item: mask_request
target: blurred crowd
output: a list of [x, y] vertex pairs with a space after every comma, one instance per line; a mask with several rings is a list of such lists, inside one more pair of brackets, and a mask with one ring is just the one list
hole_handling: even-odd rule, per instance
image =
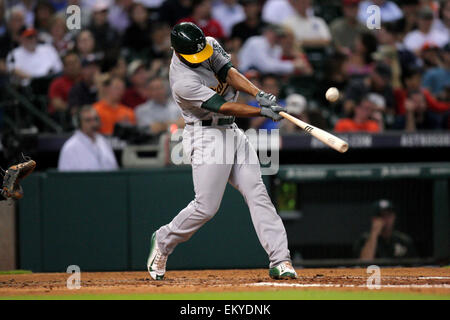
[[[280, 103], [292, 114], [315, 125], [340, 132], [399, 130], [445, 130], [450, 128], [450, 0], [361, 1], [357, 0], [67, 0], [0, 0], [0, 86], [13, 86], [27, 97], [45, 97], [39, 100], [47, 114], [66, 131], [73, 131], [82, 107], [89, 105], [95, 110], [99, 121], [98, 130], [105, 135], [112, 135], [116, 123], [130, 123], [151, 134], [156, 134], [184, 126], [180, 112], [172, 99], [167, 80], [171, 55], [170, 30], [177, 22], [188, 21], [196, 23], [207, 36], [215, 37], [232, 56], [232, 64], [264, 91], [277, 95]], [[264, 118], [237, 120], [242, 128], [278, 128], [285, 133], [296, 132], [298, 128], [286, 122], [275, 123]], [[69, 30], [67, 21], [73, 17], [65, 11], [72, 4], [80, 7], [80, 29]], [[368, 7], [376, 4], [380, 9], [382, 23], [371, 30], [373, 18]], [[340, 90], [340, 99], [332, 103], [325, 99], [325, 90], [334, 86]], [[241, 102], [257, 105], [254, 98], [241, 94]]]

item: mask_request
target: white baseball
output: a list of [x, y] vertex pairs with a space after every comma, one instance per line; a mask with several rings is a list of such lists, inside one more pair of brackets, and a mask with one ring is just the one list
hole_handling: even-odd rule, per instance
[[334, 102], [338, 100], [339, 98], [339, 91], [336, 87], [332, 87], [327, 90], [325, 95], [327, 100], [331, 102]]

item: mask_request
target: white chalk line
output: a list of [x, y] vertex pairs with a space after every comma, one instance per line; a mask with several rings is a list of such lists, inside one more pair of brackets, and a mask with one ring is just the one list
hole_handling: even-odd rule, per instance
[[[247, 286], [276, 287], [297, 287], [301, 288], [318, 287], [328, 287], [343, 288], [341, 287], [350, 288], [366, 288], [366, 285], [361, 285], [339, 284], [310, 284], [288, 283], [260, 282], [262, 283], [251, 283]], [[433, 284], [435, 285], [427, 284], [420, 285], [418, 284], [411, 284], [407, 285], [380, 285], [380, 288], [439, 288], [450, 289], [450, 284]]]

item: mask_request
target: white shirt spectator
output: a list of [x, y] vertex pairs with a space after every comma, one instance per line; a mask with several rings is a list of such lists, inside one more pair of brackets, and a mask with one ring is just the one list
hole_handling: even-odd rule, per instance
[[122, 7], [117, 5], [118, 4], [112, 4], [109, 8], [108, 17], [108, 21], [111, 27], [121, 34], [125, 31], [130, 24], [130, 19], [128, 13]]
[[[380, 8], [381, 22], [391, 22], [403, 18], [403, 13], [401, 9], [394, 2], [390, 1], [386, 1]], [[372, 15], [372, 13], [368, 13], [367, 10], [369, 6], [374, 5], [374, 1], [362, 1], [359, 6], [358, 19], [363, 25], [366, 25], [368, 17]]]
[[236, 24], [244, 20], [246, 16], [242, 6], [240, 4], [236, 3], [230, 5], [226, 3], [222, 2], [216, 6], [214, 6], [212, 10], [212, 14], [213, 18], [217, 20], [221, 25], [227, 37], [231, 34], [232, 27]]
[[[46, 76], [52, 73], [55, 74], [60, 73], [63, 69], [63, 65], [57, 52], [52, 45], [45, 44], [38, 44], [35, 50], [31, 52], [20, 46], [10, 52], [7, 57], [7, 67], [9, 72], [12, 72], [15, 68], [29, 75], [33, 78], [36, 78]], [[30, 81], [23, 81], [22, 84], [27, 85]]]
[[265, 4], [262, 11], [262, 20], [267, 23], [275, 24], [279, 24], [297, 13], [288, 0], [268, 0]]
[[253, 36], [245, 42], [239, 53], [239, 59], [240, 63], [239, 67], [240, 71], [245, 72], [252, 68], [256, 69], [263, 73], [286, 74], [294, 72], [294, 64], [290, 61], [285, 61], [281, 60], [282, 54], [282, 48], [277, 45], [271, 46], [267, 39], [263, 36]]
[[427, 43], [436, 45], [441, 48], [445, 46], [449, 41], [449, 37], [448, 33], [443, 33], [436, 29], [431, 29], [429, 33], [427, 34], [422, 33], [420, 30], [414, 30], [406, 35], [404, 41], [405, 47], [409, 50], [414, 52], [421, 49], [423, 45]]
[[435, 20], [433, 23], [432, 28], [433, 30], [437, 30], [439, 32], [447, 35], [447, 37], [450, 37], [450, 29], [439, 19], [435, 19]]
[[294, 32], [296, 39], [300, 41], [311, 40], [331, 40], [331, 34], [327, 24], [322, 18], [313, 16], [309, 16], [305, 17], [298, 14], [296, 14], [284, 21], [283, 25], [289, 28]]
[[138, 127], [148, 127], [155, 123], [159, 123], [174, 122], [180, 118], [181, 114], [180, 109], [173, 100], [174, 99], [169, 98], [166, 104], [161, 104], [151, 100], [147, 102], [136, 107], [135, 111]]
[[117, 170], [118, 166], [111, 146], [103, 136], [99, 134], [95, 134], [95, 142], [85, 134], [78, 129], [71, 138], [66, 141], [62, 148], [59, 159], [58, 166], [58, 171], [108, 171]]

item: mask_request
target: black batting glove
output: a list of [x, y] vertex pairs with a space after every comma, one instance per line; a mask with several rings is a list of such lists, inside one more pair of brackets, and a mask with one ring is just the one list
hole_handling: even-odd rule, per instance
[[279, 112], [284, 111], [285, 109], [277, 105], [271, 105], [273, 106], [263, 107], [262, 107], [260, 112], [261, 116], [263, 116], [271, 119], [275, 121], [279, 121], [284, 118], [280, 115], [279, 116]]
[[261, 107], [268, 107], [277, 105], [277, 99], [274, 95], [267, 93], [263, 92], [265, 91], [261, 91], [256, 95], [256, 99], [258, 103]]

